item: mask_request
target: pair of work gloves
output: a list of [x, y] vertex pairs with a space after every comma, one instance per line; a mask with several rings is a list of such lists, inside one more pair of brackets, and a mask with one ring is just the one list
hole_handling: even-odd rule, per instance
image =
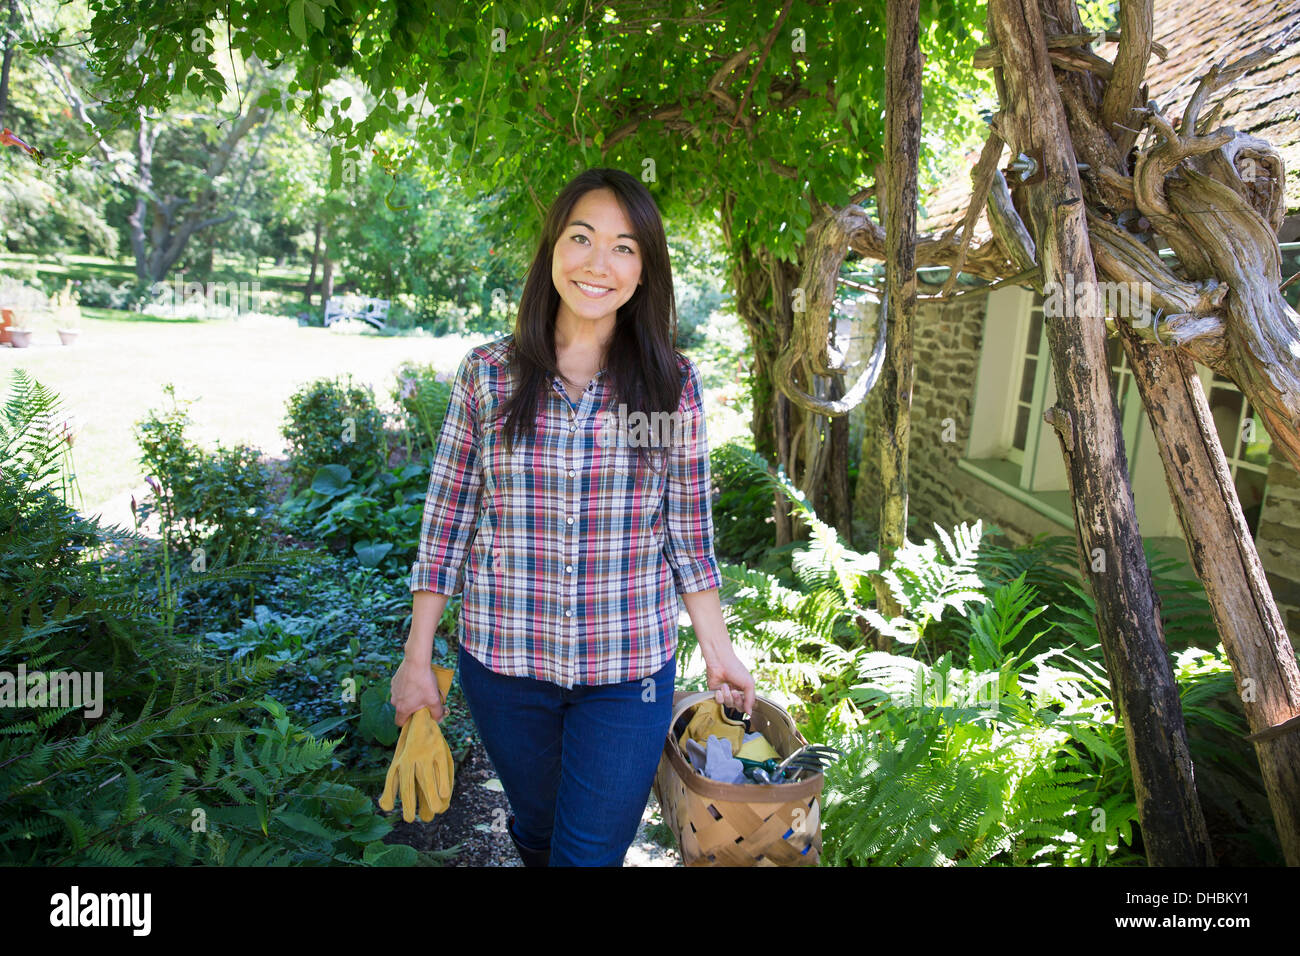
[[[408, 823], [414, 821], [417, 811], [424, 822], [429, 822], [447, 809], [452, 795], [454, 780], [454, 760], [436, 721], [427, 707], [412, 714], [403, 726], [387, 776], [385, 788], [378, 805], [385, 811], [394, 810], [394, 797], [400, 792], [403, 818]], [[455, 671], [437, 665], [432, 666], [445, 707]]]
[[709, 737], [714, 736], [720, 741], [725, 740], [730, 743], [729, 757], [752, 759], [760, 761], [780, 756], [765, 737], [758, 733], [746, 734], [744, 722], [727, 717], [723, 708], [716, 700], [706, 700], [695, 707], [692, 717], [685, 730], [679, 739], [679, 746], [686, 753], [686, 741], [690, 739], [707, 746]]

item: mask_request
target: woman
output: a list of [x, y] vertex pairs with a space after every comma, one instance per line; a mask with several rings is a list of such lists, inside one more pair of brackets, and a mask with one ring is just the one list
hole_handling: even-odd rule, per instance
[[551, 206], [524, 288], [514, 334], [471, 350], [461, 363], [434, 456], [419, 548], [411, 577], [414, 622], [391, 691], [399, 726], [424, 706], [440, 721], [445, 712], [430, 666], [435, 627], [450, 595], [464, 591], [458, 630], [460, 682], [466, 701], [513, 811], [508, 830], [526, 865], [621, 866], [644, 811], [671, 716], [680, 593], [706, 661], [708, 684], [719, 703], [749, 713], [753, 706], [753, 680], [730, 646], [717, 591], [721, 581], [713, 549], [708, 455], [699, 369], [675, 349], [676, 317], [671, 272], [662, 221], [651, 195], [635, 178], [616, 169], [592, 169], [571, 180]]

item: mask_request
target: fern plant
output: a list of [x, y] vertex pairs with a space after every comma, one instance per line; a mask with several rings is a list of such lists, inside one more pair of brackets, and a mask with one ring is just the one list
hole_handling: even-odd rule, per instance
[[[894, 751], [886, 764], [901, 773], [880, 798], [891, 805], [890, 814], [909, 812], [918, 820], [945, 821], [930, 827], [931, 837], [910, 861], [945, 865], [964, 864], [1107, 861], [1131, 835], [1125, 828], [1132, 816], [1132, 801], [1093, 787], [1098, 762], [1121, 760], [1098, 729], [1111, 720], [1105, 677], [1095, 665], [1052, 646], [1030, 655], [1027, 648], [1011, 649], [1024, 630], [1041, 617], [1046, 607], [1033, 607], [1035, 593], [1022, 576], [992, 592], [982, 613], [969, 620], [969, 652], [962, 668], [947, 651], [933, 664], [882, 652], [864, 654], [859, 679], [848, 697], [864, 714], [863, 732], [840, 737], [848, 749], [862, 751], [868, 760], [878, 759], [882, 747]], [[873, 800], [857, 803], [860, 784], [840, 785], [841, 776], [828, 771], [828, 827], [833, 817], [844, 822], [837, 852], [847, 858], [876, 863], [891, 861], [899, 849], [880, 846]], [[1030, 647], [1053, 630], [1051, 624], [1029, 639]], [[1109, 800], [1099, 817], [1082, 813]], [[928, 742], [923, 753], [911, 745], [918, 738]], [[858, 819], [864, 812], [874, 817], [868, 824]], [[1098, 818], [1107, 825], [1091, 827]]]
[[[808, 539], [791, 556], [794, 585], [766, 572], [724, 564], [725, 619], [734, 641], [752, 651], [757, 685], [790, 709], [808, 740], [834, 744], [848, 755], [826, 772], [826, 863], [948, 865], [1142, 865], [1140, 834], [1124, 730], [1113, 706], [1091, 598], [1080, 570], [1074, 538], [1041, 536], [1022, 548], [999, 544], [981, 522], [938, 531], [938, 542], [907, 543], [884, 574], [904, 611], [890, 620], [876, 612], [869, 574], [879, 568], [878, 555], [857, 553], [815, 514], [802, 494], [754, 453], [734, 448], [729, 453], [756, 485], [783, 492], [809, 527]], [[1171, 649], [1176, 649], [1175, 668], [1204, 804], [1225, 827], [1234, 828], [1260, 861], [1280, 861], [1253, 753], [1241, 739], [1245, 726], [1203, 591], [1180, 575], [1179, 563], [1147, 551]], [[865, 628], [876, 627], [908, 647], [907, 656], [875, 651]]]

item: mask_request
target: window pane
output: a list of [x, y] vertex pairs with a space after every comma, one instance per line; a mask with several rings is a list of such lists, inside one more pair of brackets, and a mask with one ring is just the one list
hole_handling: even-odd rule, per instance
[[[1292, 248], [1281, 250], [1282, 264], [1282, 276], [1286, 279], [1300, 271], [1300, 247], [1290, 244]], [[1286, 288], [1281, 295], [1290, 303], [1293, 308], [1300, 308], [1300, 279]]]
[[[1247, 404], [1245, 425], [1242, 429], [1242, 439], [1238, 457], [1244, 461], [1264, 466], [1269, 464], [1271, 453], [1271, 437], [1266, 430], [1262, 419]], [[1248, 437], [1254, 440], [1247, 441]]]
[[1119, 366], [1123, 357], [1123, 352], [1122, 345], [1118, 338], [1111, 338], [1106, 340], [1106, 353], [1108, 366], [1113, 369]]
[[1026, 358], [1022, 372], [1021, 386], [1019, 400], [1028, 403], [1032, 403], [1033, 397], [1033, 389], [1036, 373], [1037, 363], [1036, 359], [1030, 358]]
[[1253, 537], [1257, 530], [1264, 496], [1266, 481], [1266, 474], [1239, 467], [1235, 482], [1238, 495], [1247, 524]]
[[1215, 386], [1211, 392], [1209, 403], [1219, 437], [1226, 454], [1231, 455], [1238, 445], [1240, 421], [1243, 397], [1240, 392], [1234, 389]]
[[1020, 405], [1017, 411], [1017, 419], [1013, 442], [1013, 446], [1021, 451], [1025, 450], [1030, 414], [1030, 410], [1028, 406]]
[[1026, 349], [1028, 355], [1035, 357], [1039, 354], [1040, 349], [1042, 326], [1042, 313], [1040, 307], [1036, 307], [1031, 313], [1029, 332]]

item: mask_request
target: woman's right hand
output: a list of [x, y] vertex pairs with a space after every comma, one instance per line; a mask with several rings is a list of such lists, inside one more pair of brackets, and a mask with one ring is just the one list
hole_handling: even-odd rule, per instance
[[446, 713], [431, 661], [425, 661], [423, 667], [404, 657], [390, 683], [390, 702], [396, 710], [395, 723], [402, 727], [413, 714], [427, 707], [436, 721], [441, 721]]

